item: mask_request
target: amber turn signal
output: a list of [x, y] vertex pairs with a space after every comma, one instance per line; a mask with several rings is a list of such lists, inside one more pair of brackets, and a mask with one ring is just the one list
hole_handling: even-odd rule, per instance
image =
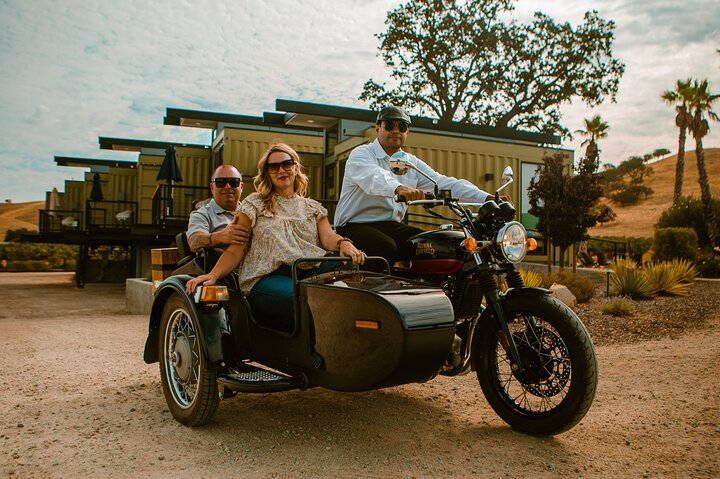
[[466, 251], [471, 252], [477, 249], [477, 242], [474, 238], [470, 237], [471, 238], [467, 238], [462, 241], [461, 245]]
[[379, 321], [367, 320], [356, 320], [355, 323], [355, 327], [359, 329], [367, 329], [378, 330], [380, 329], [380, 325]]
[[229, 294], [226, 286], [211, 285], [213, 286], [205, 286], [203, 287], [200, 295], [199, 302], [208, 303], [215, 303], [223, 301], [227, 301], [229, 298]]
[[533, 251], [538, 248], [536, 247], [538, 246], [537, 241], [533, 238], [528, 238], [527, 241], [528, 251]]

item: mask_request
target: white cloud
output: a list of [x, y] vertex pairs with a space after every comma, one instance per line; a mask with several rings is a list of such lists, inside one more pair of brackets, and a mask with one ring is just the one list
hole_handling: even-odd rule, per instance
[[[8, 0], [0, 3], [0, 124], [4, 136], [0, 146], [0, 200], [29, 201], [44, 198], [44, 192], [72, 177], [81, 178], [81, 170], [56, 167], [53, 155], [130, 159], [135, 155], [98, 150], [97, 136], [125, 137], [203, 143], [210, 142], [206, 131], [162, 126], [166, 106], [253, 115], [274, 110], [276, 97], [349, 106], [363, 106], [357, 99], [367, 78], [382, 78], [388, 74], [377, 54], [378, 41], [373, 35], [384, 30], [385, 12], [401, 3], [396, 0], [361, 0], [329, 2], [321, 0], [281, 0], [220, 2], [202, 1], [83, 1], [43, 2], [36, 0]], [[527, 18], [537, 6], [556, 19], [578, 23], [586, 10], [594, 9], [617, 22], [616, 55], [628, 64], [617, 103], [596, 109], [611, 125], [610, 137], [601, 144], [604, 160], [618, 161], [663, 146], [676, 150], [672, 110], [658, 102], [659, 94], [684, 76], [709, 77], [714, 91], [720, 90], [720, 56], [713, 51], [720, 46], [716, 19], [720, 17], [718, 2], [698, 0], [678, 4], [669, 1], [637, 2], [630, 0], [547, 0], [543, 2], [520, 0], [516, 16]], [[595, 114], [581, 104], [565, 107], [566, 123], [571, 130], [579, 128], [583, 118]], [[706, 143], [716, 146], [720, 125], [714, 125]], [[565, 146], [578, 147], [579, 141]]]

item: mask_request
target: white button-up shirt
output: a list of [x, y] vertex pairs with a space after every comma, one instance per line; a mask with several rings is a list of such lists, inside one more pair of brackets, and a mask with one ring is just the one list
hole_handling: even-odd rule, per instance
[[[348, 223], [365, 223], [381, 221], [393, 221], [400, 222], [407, 212], [407, 204], [395, 202], [393, 198], [397, 187], [401, 185], [429, 192], [433, 191], [435, 185], [423, 175], [412, 169], [402, 176], [395, 175], [390, 170], [390, 157], [382, 148], [377, 139], [373, 143], [359, 146], [352, 151], [347, 161], [339, 200], [334, 219], [334, 227], [343, 226]], [[417, 157], [402, 150], [392, 156], [412, 164], [438, 183], [439, 189], [451, 189], [453, 197], [472, 202], [484, 202], [488, 194], [468, 181], [445, 176], [438, 173]]]

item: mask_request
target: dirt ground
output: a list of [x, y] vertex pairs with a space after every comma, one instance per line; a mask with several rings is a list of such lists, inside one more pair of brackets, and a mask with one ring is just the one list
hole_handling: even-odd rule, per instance
[[656, 340], [631, 335], [616, 341], [596, 337], [601, 379], [595, 402], [585, 419], [571, 431], [552, 438], [534, 438], [512, 431], [489, 408], [473, 374], [458, 378], [439, 377], [429, 382], [364, 393], [337, 393], [321, 389], [241, 396], [222, 402], [211, 425], [194, 429], [181, 426], [170, 416], [160, 389], [158, 364], [147, 365], [141, 360], [148, 318], [124, 313], [124, 291], [121, 285], [88, 285], [83, 289], [74, 288], [69, 274], [0, 273], [0, 363], [4, 369], [0, 379], [0, 477], [441, 477], [683, 477], [720, 477], [720, 331], [720, 313], [714, 307], [720, 295], [720, 284], [698, 284], [689, 298], [664, 298], [653, 314], [659, 323], [674, 302], [699, 303], [704, 315], [693, 327]]

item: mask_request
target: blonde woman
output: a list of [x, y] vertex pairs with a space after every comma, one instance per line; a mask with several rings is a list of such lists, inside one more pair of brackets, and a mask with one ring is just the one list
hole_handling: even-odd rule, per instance
[[[271, 146], [259, 160], [257, 174], [254, 178], [255, 191], [241, 202], [237, 216], [237, 223], [253, 228], [249, 244], [229, 246], [210, 273], [191, 279], [186, 286], [187, 293], [194, 293], [199, 284], [212, 285], [220, 278], [237, 269], [242, 261], [239, 273], [240, 289], [246, 294], [256, 316], [287, 319], [293, 317], [293, 285], [289, 267], [298, 258], [323, 256], [331, 252], [337, 252], [341, 256], [350, 258], [353, 264], [363, 264], [367, 255], [356, 248], [350, 240], [334, 232], [327, 218], [328, 212], [319, 202], [306, 198], [308, 179], [303, 171], [299, 156], [288, 144], [278, 143]], [[306, 270], [305, 275], [320, 269]]]

